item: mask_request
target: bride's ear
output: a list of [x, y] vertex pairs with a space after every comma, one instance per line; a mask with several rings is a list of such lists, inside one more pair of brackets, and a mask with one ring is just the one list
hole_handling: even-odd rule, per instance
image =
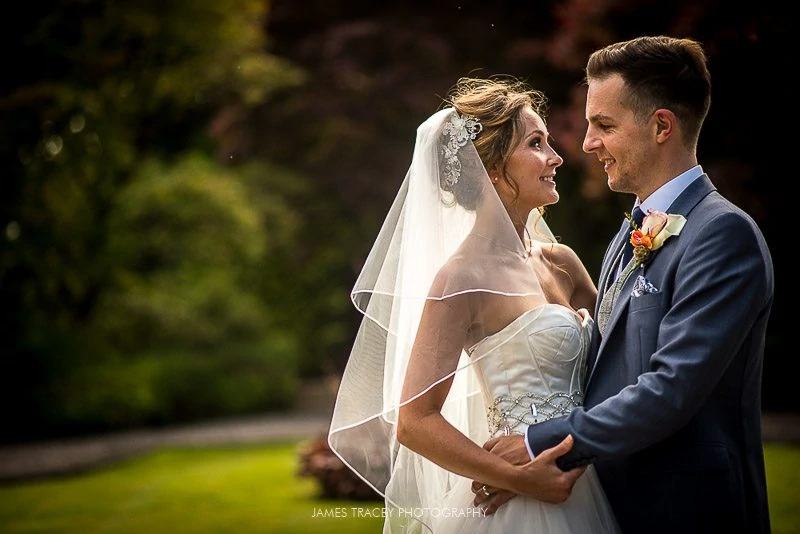
[[498, 166], [496, 166], [489, 170], [488, 175], [490, 179], [493, 184], [497, 184], [500, 178], [501, 174], [497, 167]]

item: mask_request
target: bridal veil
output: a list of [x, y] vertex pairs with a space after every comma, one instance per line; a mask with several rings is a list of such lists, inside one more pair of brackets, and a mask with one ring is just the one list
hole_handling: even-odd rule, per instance
[[[528, 260], [532, 245], [556, 241], [537, 209], [527, 219], [527, 239], [522, 241], [490, 180], [473, 142], [484, 126], [470, 117], [461, 117], [453, 107], [438, 110], [418, 127], [411, 165], [353, 289], [351, 299], [363, 316], [341, 383], [329, 431], [329, 445], [338, 457], [385, 498], [387, 517], [384, 532], [425, 532], [436, 514], [448, 513], [437, 508], [459, 477], [399, 444], [395, 438], [399, 406], [416, 398], [443, 380], [454, 379], [442, 412], [445, 419], [481, 446], [489, 437], [485, 403], [467, 351], [416, 361], [413, 373], [408, 373], [409, 358], [427, 299], [442, 300], [469, 293], [483, 292], [508, 297], [542, 296], [542, 289]], [[471, 240], [486, 241], [482, 247], [470, 248]], [[449, 262], [458, 268], [442, 269]], [[446, 335], [446, 325], [442, 325], [441, 336]]]

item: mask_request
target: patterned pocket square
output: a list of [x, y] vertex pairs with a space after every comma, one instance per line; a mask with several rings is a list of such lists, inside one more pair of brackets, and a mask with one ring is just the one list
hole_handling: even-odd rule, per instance
[[640, 275], [636, 278], [631, 294], [632, 297], [639, 297], [645, 294], [658, 293], [659, 289], [655, 287], [652, 283], [643, 276]]

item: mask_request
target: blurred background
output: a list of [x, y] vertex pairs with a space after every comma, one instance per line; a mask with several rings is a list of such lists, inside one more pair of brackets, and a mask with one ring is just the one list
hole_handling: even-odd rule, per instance
[[590, 52], [611, 42], [648, 33], [695, 37], [707, 48], [714, 87], [712, 104], [699, 147], [699, 160], [721, 192], [747, 211], [764, 230], [775, 261], [777, 292], [769, 329], [764, 374], [763, 408], [772, 412], [800, 412], [785, 328], [787, 259], [779, 221], [787, 199], [793, 94], [789, 17], [766, 0], [739, 10], [720, 0], [664, 2], [645, 0], [440, 1], [146, 0], [137, 1], [53, 0], [23, 3], [0, 23], [4, 72], [0, 80], [0, 394], [1, 441], [9, 443], [292, 409], [305, 381], [337, 376], [344, 368], [360, 317], [349, 301], [350, 290], [410, 163], [416, 126], [441, 105], [441, 98], [460, 76], [516, 75], [550, 95], [549, 127], [566, 162], [557, 175], [561, 202], [548, 211], [550, 227], [582, 256], [596, 279], [605, 247], [634, 199], [608, 191], [600, 163], [580, 150], [585, 129], [583, 68]]

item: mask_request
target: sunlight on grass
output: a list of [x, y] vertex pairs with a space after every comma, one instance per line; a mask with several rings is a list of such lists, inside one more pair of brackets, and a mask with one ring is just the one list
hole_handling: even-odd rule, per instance
[[378, 518], [358, 518], [351, 512], [340, 518], [313, 517], [316, 510], [346, 507], [374, 508], [376, 504], [317, 500], [316, 481], [296, 477], [297, 459], [295, 444], [268, 447], [246, 448], [162, 450], [107, 470], [86, 475], [0, 488], [0, 531], [6, 533], [148, 533], [305, 533], [372, 533], [381, 531], [382, 520]]
[[[83, 475], [37, 482], [28, 482], [0, 487], [0, 533], [78, 533], [161, 534], [205, 533], [368, 534], [382, 531], [381, 503], [370, 502], [332, 501], [318, 499], [316, 480], [296, 477], [298, 462], [295, 443], [260, 447], [180, 449], [154, 452], [107, 469]], [[800, 447], [772, 444], [766, 447], [769, 493], [774, 534], [792, 534], [800, 532], [800, 511], [797, 505], [800, 487], [796, 473], [800, 472]]]
[[800, 497], [800, 480], [797, 475], [800, 471], [800, 447], [795, 445], [779, 444], [770, 444], [765, 447], [765, 455], [772, 534], [795, 534], [800, 533], [800, 509], [798, 505]]

